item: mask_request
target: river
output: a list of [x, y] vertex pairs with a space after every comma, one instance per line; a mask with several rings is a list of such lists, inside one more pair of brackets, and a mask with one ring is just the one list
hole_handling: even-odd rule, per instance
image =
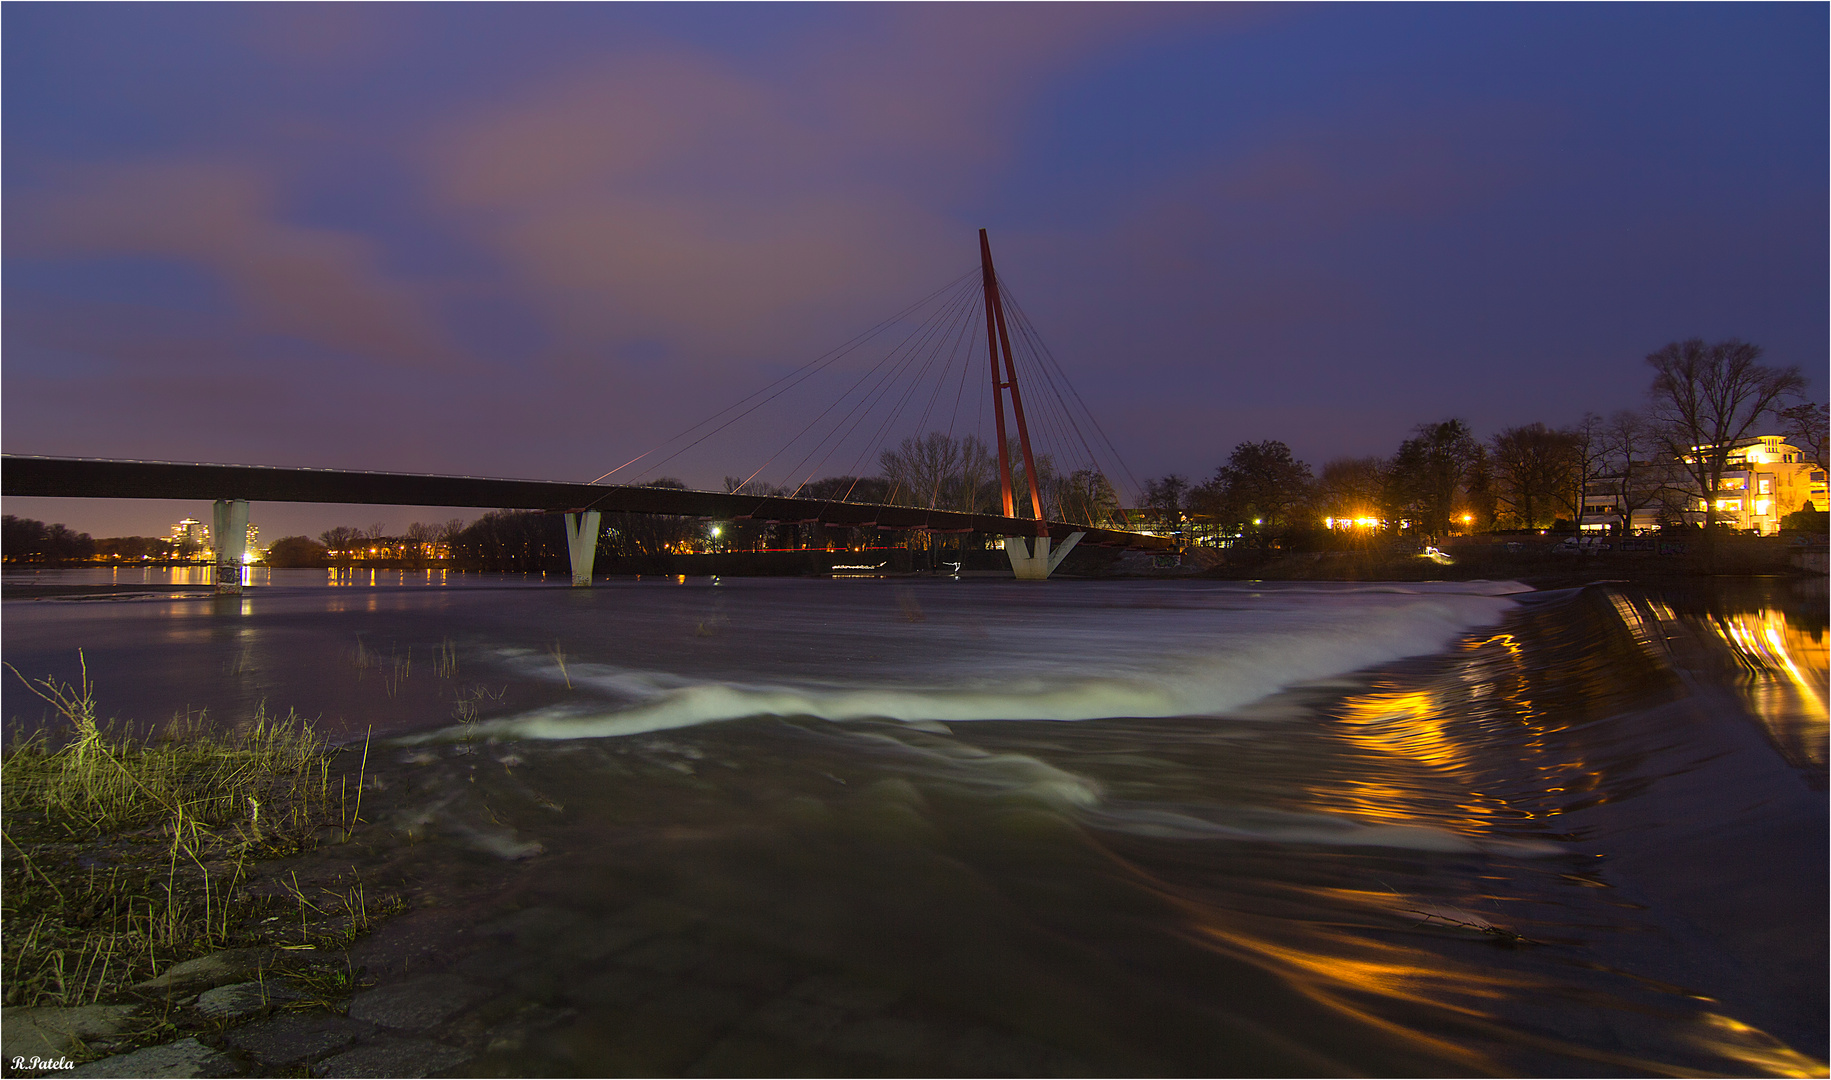
[[[369, 873], [405, 882], [421, 901], [366, 948], [375, 971], [452, 972], [493, 994], [495, 1015], [534, 1016], [524, 1037], [479, 1041], [467, 1070], [479, 1075], [1251, 1074], [1824, 1075], [1827, 1050], [1826, 600], [1823, 581], [1729, 580], [1659, 588], [1609, 582], [1554, 592], [1490, 582], [1397, 585], [1126, 581], [643, 579], [574, 590], [553, 579], [420, 572], [274, 571], [239, 597], [216, 598], [156, 570], [8, 573], [4, 657], [24, 675], [75, 679], [80, 649], [104, 715], [151, 725], [188, 712], [232, 724], [261, 704], [311, 717], [338, 740], [370, 740]], [[10, 676], [3, 703], [14, 729], [40, 723], [42, 708]]]

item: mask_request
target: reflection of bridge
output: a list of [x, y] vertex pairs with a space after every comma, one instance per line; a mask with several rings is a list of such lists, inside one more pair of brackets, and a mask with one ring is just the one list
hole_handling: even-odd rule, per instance
[[[574, 585], [589, 585], [603, 513], [636, 513], [940, 533], [999, 535], [1018, 579], [1045, 580], [1079, 542], [1134, 548], [1169, 548], [1174, 542], [1162, 537], [1045, 520], [1037, 463], [1018, 385], [1002, 290], [996, 276], [985, 230], [980, 230], [981, 281], [997, 435], [998, 476], [1003, 514], [995, 515], [911, 506], [667, 488], [431, 475], [5, 455], [0, 462], [0, 492], [7, 496], [214, 500], [214, 541], [220, 591], [237, 591], [250, 501], [311, 502], [522, 509], [564, 513]], [[1032, 517], [1018, 517], [1005, 421], [1004, 394], [1009, 390]]]

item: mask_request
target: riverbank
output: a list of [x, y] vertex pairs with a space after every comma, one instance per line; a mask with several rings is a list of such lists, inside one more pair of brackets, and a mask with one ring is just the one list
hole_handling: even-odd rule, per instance
[[238, 723], [219, 725], [203, 712], [178, 716], [147, 735], [100, 718], [86, 666], [74, 685], [48, 678], [24, 683], [63, 723], [27, 736], [14, 732], [0, 761], [7, 797], [0, 819], [4, 835], [4, 1028], [0, 1033], [6, 1076], [56, 1073], [101, 1058], [100, 1075], [220, 1075], [215, 1049], [231, 1026], [281, 1011], [329, 1010], [360, 987], [361, 975], [348, 962], [346, 948], [406, 906], [400, 897], [331, 853], [358, 833], [368, 747], [335, 750], [297, 715], [273, 716], [262, 706]]
[[[1708, 546], [1700, 539], [1635, 539], [1576, 545], [1568, 535], [1483, 535], [1451, 538], [1432, 552], [1397, 551], [1386, 543], [1357, 550], [1287, 552], [1191, 546], [1180, 552], [1131, 551], [1082, 545], [1073, 550], [1057, 572], [1062, 578], [1117, 578], [1324, 581], [1418, 581], [1515, 580], [1549, 589], [1606, 579], [1652, 583], [1713, 576], [1826, 576], [1827, 545], [1825, 536], [1721, 536]], [[1010, 567], [1002, 550], [962, 547], [932, 551], [887, 545], [858, 550], [818, 549], [639, 556], [601, 556], [596, 560], [594, 578], [664, 577], [985, 576], [1008, 577]], [[161, 592], [211, 592], [204, 566], [187, 567], [200, 580], [190, 584], [116, 582], [92, 585], [32, 582], [35, 572], [102, 568], [94, 563], [60, 565], [16, 563], [7, 565], [4, 595], [11, 598], [134, 597]], [[417, 560], [374, 560], [314, 568], [335, 575], [537, 574], [558, 580], [570, 576], [563, 559], [528, 568]], [[144, 569], [140, 564], [124, 564], [115, 570]]]
[[1804, 546], [1789, 538], [1735, 536], [1719, 538], [1713, 550], [1698, 541], [1642, 541], [1630, 547], [1620, 544], [1575, 549], [1556, 536], [1481, 536], [1454, 539], [1423, 554], [1377, 550], [1296, 553], [1220, 550], [1186, 551], [1182, 566], [1166, 571], [1135, 559], [1137, 576], [1186, 576], [1228, 580], [1308, 581], [1433, 581], [1514, 580], [1540, 588], [1565, 588], [1602, 580], [1657, 584], [1712, 577], [1825, 577], [1827, 548], [1822, 538]]

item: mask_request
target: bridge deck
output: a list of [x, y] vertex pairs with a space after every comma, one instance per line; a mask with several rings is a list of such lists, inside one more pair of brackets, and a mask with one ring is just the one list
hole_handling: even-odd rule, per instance
[[[476, 507], [556, 512], [585, 510], [779, 522], [816, 522], [832, 526], [1023, 536], [1039, 535], [1036, 520], [912, 507], [644, 487], [493, 478], [254, 466], [0, 455], [0, 495], [21, 497], [138, 498]], [[1042, 525], [1054, 540], [1084, 531], [1084, 543], [1142, 549], [1169, 549], [1175, 542], [1164, 537], [1048, 521]]]

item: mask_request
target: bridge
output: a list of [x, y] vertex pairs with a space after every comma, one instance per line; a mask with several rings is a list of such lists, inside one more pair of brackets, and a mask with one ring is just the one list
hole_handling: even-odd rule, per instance
[[[633, 513], [939, 533], [998, 535], [1018, 580], [1046, 580], [1078, 543], [1138, 549], [1170, 549], [1175, 541], [1160, 536], [1046, 519], [1028, 421], [1020, 395], [1008, 321], [985, 230], [980, 230], [980, 281], [995, 414], [1002, 514], [989, 514], [919, 506], [807, 498], [792, 494], [699, 491], [644, 485], [563, 482], [466, 476], [0, 454], [0, 494], [11, 497], [145, 498], [213, 501], [213, 541], [219, 591], [238, 591], [250, 501], [478, 507], [563, 513], [574, 586], [589, 586], [603, 513]], [[1032, 516], [1019, 517], [1005, 423], [1005, 391], [1009, 392]]]

